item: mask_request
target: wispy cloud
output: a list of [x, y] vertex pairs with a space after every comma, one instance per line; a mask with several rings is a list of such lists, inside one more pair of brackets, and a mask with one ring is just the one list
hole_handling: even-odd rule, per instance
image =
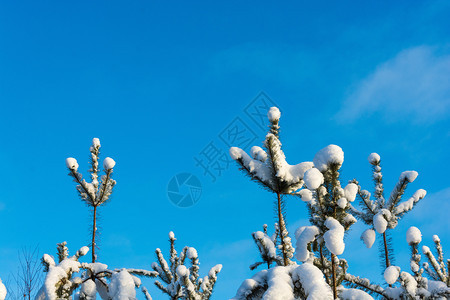
[[351, 122], [369, 115], [377, 114], [388, 121], [409, 118], [412, 123], [430, 123], [448, 116], [450, 112], [450, 55], [449, 51], [442, 53], [436, 47], [425, 46], [419, 46], [402, 51], [393, 58], [381, 64], [369, 75], [359, 83], [353, 93], [345, 100], [341, 109], [336, 117], [341, 122]]

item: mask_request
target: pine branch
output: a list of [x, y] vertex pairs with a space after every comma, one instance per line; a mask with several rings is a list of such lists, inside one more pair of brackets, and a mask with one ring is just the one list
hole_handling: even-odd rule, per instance
[[[160, 274], [158, 272], [145, 270], [146, 269], [141, 269], [127, 268], [126, 271], [131, 274], [145, 277], [152, 278], [156, 277]], [[117, 272], [121, 270], [117, 269], [115, 271]]]
[[402, 178], [401, 178], [397, 184], [392, 192], [386, 205], [389, 210], [393, 212], [395, 205], [399, 202], [401, 198], [404, 193], [408, 183], [408, 181], [406, 177]]
[[141, 290], [144, 295], [146, 300], [152, 300], [152, 298], [150, 294], [146, 288], [144, 287], [142, 287]]
[[433, 268], [435, 273], [438, 276], [439, 280], [445, 283], [447, 282], [447, 279], [442, 270], [440, 265], [437, 261], [433, 254], [431, 252], [429, 248], [430, 247], [424, 246], [422, 247], [422, 251], [427, 257], [429, 262]]
[[114, 185], [115, 182], [111, 182], [111, 180], [110, 178], [113, 170], [111, 169], [107, 170], [106, 171], [106, 177], [101, 179], [103, 180], [102, 181], [100, 187], [100, 192], [98, 196], [97, 197], [95, 205], [96, 206], [103, 204], [107, 199], [105, 199], [105, 197], [108, 186], [109, 184], [109, 189], [112, 189]]
[[390, 299], [386, 294], [383, 288], [380, 286], [376, 284], [372, 284], [369, 279], [357, 277], [348, 273], [345, 276], [345, 281], [349, 283], [351, 287], [363, 289], [365, 291], [373, 295], [377, 294], [386, 298], [386, 299]]

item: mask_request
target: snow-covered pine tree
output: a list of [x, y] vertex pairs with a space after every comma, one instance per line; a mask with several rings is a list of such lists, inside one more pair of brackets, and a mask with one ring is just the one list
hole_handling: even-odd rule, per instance
[[[157, 272], [140, 269], [108, 269], [107, 265], [97, 262], [89, 263], [85, 263], [78, 261], [82, 256], [86, 255], [89, 250], [86, 246], [77, 251], [76, 254], [70, 257], [65, 242], [58, 244], [57, 249], [58, 265], [50, 255], [46, 254], [41, 258], [47, 274], [43, 285], [37, 295], [35, 300], [51, 300], [62, 299], [89, 300], [96, 299], [97, 292], [103, 300], [124, 299], [136, 299], [136, 293], [135, 288], [141, 287], [141, 281], [137, 276], [152, 277], [157, 277]], [[142, 291], [147, 299], [151, 300], [151, 297], [143, 286]], [[75, 292], [78, 288], [79, 292]]]
[[[239, 163], [241, 169], [254, 180], [277, 195], [277, 210], [280, 227], [280, 246], [283, 257], [283, 267], [294, 263], [289, 260], [293, 255], [293, 250], [290, 239], [287, 234], [283, 212], [283, 205], [279, 198], [286, 195], [299, 195], [308, 205], [311, 215], [310, 221], [314, 225], [299, 228], [296, 233], [297, 241], [297, 259], [314, 263], [325, 275], [325, 281], [332, 287], [333, 295], [337, 298], [337, 288], [344, 279], [347, 266], [346, 260], [340, 260], [336, 257], [344, 252], [344, 246], [343, 240], [345, 231], [357, 220], [349, 212], [349, 202], [353, 201], [356, 195], [356, 185], [350, 184], [343, 190], [339, 178], [339, 170], [343, 162], [343, 151], [339, 146], [331, 145], [318, 152], [314, 158], [314, 162], [303, 162], [293, 166], [289, 165], [281, 148], [281, 143], [279, 139], [279, 125], [280, 111], [274, 107], [269, 110], [268, 117], [271, 125], [264, 144], [266, 151], [256, 146], [251, 149], [252, 158], [241, 149], [236, 147], [230, 148], [230, 156]], [[269, 245], [270, 239], [267, 235], [258, 232], [253, 234], [256, 241], [266, 241]], [[269, 247], [262, 247], [258, 245], [262, 257], [271, 257], [276, 262], [276, 257], [270, 255]], [[293, 294], [302, 294], [302, 288], [293, 290]], [[253, 286], [261, 288], [260, 283]], [[301, 287], [300, 283], [293, 282], [294, 286], [297, 284]], [[292, 275], [291, 271], [283, 270], [288, 273]], [[313, 252], [317, 253], [318, 257], [314, 256]], [[307, 187], [299, 191], [303, 186]], [[259, 289], [255, 288], [252, 293]]]
[[332, 287], [334, 298], [338, 295], [338, 287], [345, 278], [346, 271], [348, 266], [346, 260], [337, 258], [343, 253], [345, 248], [344, 239], [344, 233], [357, 221], [349, 211], [350, 204], [356, 197], [357, 186], [351, 183], [343, 188], [341, 184], [339, 171], [344, 161], [344, 154], [341, 148], [335, 145], [330, 145], [317, 152], [313, 160], [314, 167], [306, 171], [304, 175], [305, 188], [297, 193], [308, 206], [312, 226], [305, 226], [298, 228], [296, 235], [297, 239], [296, 248], [296, 258], [300, 261], [310, 261], [322, 271], [328, 284]]
[[415, 171], [406, 171], [401, 174], [397, 183], [386, 201], [384, 194], [383, 179], [381, 164], [381, 157], [376, 153], [371, 153], [368, 158], [369, 162], [372, 166], [373, 174], [373, 181], [375, 186], [374, 199], [371, 199], [371, 194], [366, 190], [362, 190], [357, 180], [351, 181], [358, 186], [358, 193], [359, 203], [362, 210], [358, 210], [352, 206], [350, 206], [352, 213], [359, 219], [371, 227], [364, 232], [361, 237], [368, 248], [372, 246], [376, 236], [375, 231], [382, 235], [380, 242], [380, 255], [383, 270], [391, 265], [395, 259], [391, 241], [388, 232], [389, 229], [394, 229], [403, 215], [412, 210], [415, 205], [426, 196], [426, 191], [422, 189], [417, 190], [408, 200], [402, 202], [402, 198], [409, 183], [412, 183], [419, 174]]
[[115, 164], [115, 162], [111, 157], [104, 158], [103, 165], [105, 175], [101, 175], [100, 183], [98, 179], [99, 173], [99, 168], [98, 163], [100, 151], [100, 140], [94, 137], [90, 150], [91, 155], [90, 160], [91, 169], [89, 170], [91, 177], [91, 182], [87, 182], [78, 171], [79, 166], [76, 159], [71, 157], [66, 159], [66, 165], [69, 170], [69, 176], [73, 177], [77, 184], [76, 188], [81, 198], [92, 210], [91, 236], [92, 262], [95, 262], [97, 258], [96, 251], [98, 247], [97, 243], [98, 227], [98, 208], [109, 201], [113, 188], [117, 182], [111, 178]]
[[[55, 262], [54, 258], [46, 254], [42, 257], [42, 261], [46, 275], [43, 285], [36, 296], [36, 300], [51, 300], [62, 299], [91, 300], [96, 299], [97, 294], [104, 300], [136, 299], [136, 293], [135, 289], [140, 287], [142, 292], [147, 300], [152, 299], [147, 289], [141, 285], [140, 277], [159, 277], [167, 286], [158, 281], [154, 283], [171, 299], [194, 300], [209, 300], [212, 294], [214, 286], [217, 280], [217, 274], [221, 271], [222, 265], [215, 265], [204, 278], [199, 278], [199, 261], [197, 251], [191, 247], [185, 247], [179, 257], [175, 249], [175, 237], [172, 231], [169, 235], [171, 245], [170, 256], [170, 268], [160, 250], [156, 250], [158, 263], [153, 263], [152, 267], [155, 271], [150, 271], [143, 269], [126, 268], [116, 269], [109, 269], [107, 265], [99, 262], [88, 263], [80, 262], [80, 258], [88, 253], [89, 247], [83, 247], [70, 257], [66, 242], [57, 244], [57, 253], [58, 263]], [[188, 268], [185, 261], [187, 258], [190, 262]]]
[[[448, 272], [445, 268], [444, 260], [439, 238], [437, 236], [433, 236], [439, 258], [436, 261], [428, 246], [422, 246], [422, 251], [427, 257], [431, 264], [435, 263], [434, 270], [430, 269], [428, 263], [423, 263], [424, 268], [420, 268], [421, 256], [419, 253], [418, 246], [422, 239], [421, 231], [415, 227], [410, 227], [406, 234], [406, 239], [411, 248], [411, 257], [410, 262], [411, 274], [405, 271], [401, 271], [400, 267], [392, 265], [387, 268], [384, 273], [384, 277], [386, 281], [390, 286], [384, 290], [385, 298], [392, 299], [450, 299], [450, 291], [448, 277]], [[428, 279], [422, 276], [424, 269], [430, 278]], [[438, 276], [437, 272], [441, 273]]]
[[284, 197], [299, 189], [303, 184], [303, 175], [306, 170], [312, 167], [312, 162], [306, 162], [295, 165], [289, 165], [281, 148], [282, 145], [279, 136], [279, 121], [281, 114], [278, 108], [272, 107], [267, 114], [270, 122], [269, 131], [265, 138], [264, 145], [265, 150], [257, 146], [251, 147], [251, 157], [243, 150], [237, 147], [231, 147], [229, 152], [231, 157], [239, 164], [241, 170], [253, 180], [269, 191], [275, 194], [276, 197], [275, 204], [279, 229], [279, 235], [280, 242], [278, 246], [281, 252], [282, 260], [284, 266], [291, 264], [291, 259], [294, 251], [286, 225], [285, 204]]
[[[157, 262], [152, 263], [152, 269], [157, 272], [160, 280], [156, 280], [155, 284], [161, 291], [169, 296], [171, 300], [181, 299], [186, 300], [206, 300], [210, 299], [215, 284], [217, 280], [217, 274], [222, 270], [222, 265], [218, 264], [209, 271], [208, 275], [203, 278], [199, 278], [199, 263], [198, 254], [195, 248], [189, 247], [184, 247], [179, 256], [175, 248], [175, 243], [176, 239], [174, 233], [170, 231], [169, 235], [170, 249], [170, 265], [168, 264], [159, 248], [155, 250]], [[190, 267], [186, 267], [186, 259], [190, 260]]]

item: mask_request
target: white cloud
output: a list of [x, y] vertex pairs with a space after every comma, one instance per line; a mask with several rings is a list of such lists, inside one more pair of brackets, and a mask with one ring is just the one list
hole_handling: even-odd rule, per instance
[[450, 53], [441, 53], [435, 48], [427, 46], [419, 46], [402, 51], [396, 56], [380, 65], [368, 76], [357, 85], [355, 90], [344, 102], [343, 106], [337, 116], [338, 120], [345, 122], [352, 121], [378, 112], [384, 118], [390, 122], [400, 118], [409, 118], [410, 122], [419, 123], [430, 122], [447, 117], [450, 112]]

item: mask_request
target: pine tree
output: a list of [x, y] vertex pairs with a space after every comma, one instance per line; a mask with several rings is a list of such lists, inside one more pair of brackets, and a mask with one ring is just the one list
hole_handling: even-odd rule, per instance
[[351, 208], [356, 217], [371, 227], [363, 233], [362, 238], [369, 248], [372, 246], [375, 235], [375, 231], [382, 235], [380, 255], [382, 259], [382, 269], [389, 267], [395, 260], [391, 240], [388, 233], [388, 229], [394, 229], [403, 215], [412, 210], [415, 205], [426, 196], [426, 191], [422, 189], [417, 190], [409, 200], [401, 202], [402, 197], [409, 183], [412, 183], [419, 174], [415, 171], [406, 171], [401, 174], [397, 183], [387, 200], [384, 198], [383, 176], [381, 170], [381, 161], [380, 156], [376, 153], [371, 153], [368, 159], [372, 166], [375, 189], [374, 196], [375, 199], [371, 200], [371, 194], [366, 190], [362, 190], [357, 180], [351, 181], [358, 186], [358, 197], [360, 200], [361, 212], [352, 206]]
[[[155, 284], [164, 291], [169, 291], [170, 299], [197, 300], [209, 300], [222, 265], [217, 265], [210, 270], [208, 275], [203, 278], [199, 278], [199, 259], [195, 248], [185, 247], [179, 258], [175, 249], [175, 235], [170, 232], [171, 252], [171, 269], [169, 270], [160, 250], [156, 251], [160, 265], [153, 264], [154, 271], [130, 268], [109, 269], [107, 265], [97, 261], [97, 255], [92, 253], [90, 264], [79, 260], [88, 253], [89, 248], [85, 246], [78, 250], [73, 256], [69, 256], [69, 250], [66, 242], [57, 244], [57, 260], [46, 253], [41, 260], [46, 274], [44, 282], [35, 299], [40, 300], [73, 299], [78, 300], [95, 300], [98, 294], [103, 300], [128, 299], [136, 299], [136, 288], [140, 288], [146, 300], [151, 300], [152, 298], [147, 289], [141, 285], [140, 277], [158, 277], [167, 283], [169, 287], [164, 287], [158, 280]], [[97, 209], [108, 201], [116, 182], [111, 178], [115, 161], [108, 157], [104, 160], [103, 165], [105, 174], [98, 180], [99, 172], [98, 161], [100, 150], [100, 141], [95, 137], [90, 148], [91, 158], [90, 164], [91, 182], [86, 182], [78, 171], [78, 162], [73, 158], [66, 158], [66, 164], [77, 185], [77, 190], [82, 200], [93, 209], [92, 236], [92, 251], [97, 248]], [[0, 280], [0, 300], [4, 300], [6, 293], [6, 288]], [[190, 261], [187, 269], [185, 262], [186, 257]]]
[[255, 145], [251, 150], [251, 157], [243, 150], [237, 147], [230, 148], [230, 155], [239, 165], [241, 170], [253, 180], [269, 191], [276, 195], [275, 202], [277, 222], [279, 227], [279, 237], [280, 241], [279, 246], [284, 266], [290, 265], [294, 250], [286, 226], [285, 201], [285, 196], [299, 189], [303, 184], [303, 175], [306, 170], [312, 167], [312, 162], [301, 163], [296, 165], [289, 165], [282, 150], [279, 135], [280, 128], [279, 121], [281, 115], [278, 108], [272, 107], [268, 113], [268, 117], [270, 122], [269, 131], [264, 142], [265, 150]]
[[[169, 235], [170, 249], [170, 260], [168, 264], [159, 248], [155, 251], [157, 259], [152, 265], [153, 270], [157, 272], [160, 280], [156, 280], [155, 284], [161, 291], [169, 296], [171, 300], [179, 299], [188, 300], [206, 300], [210, 299], [215, 284], [217, 280], [217, 274], [223, 269], [221, 264], [214, 266], [204, 278], [199, 278], [199, 261], [196, 249], [191, 247], [184, 247], [179, 256], [175, 248], [175, 243], [176, 239], [174, 233], [170, 231]], [[190, 267], [186, 268], [186, 259], [190, 260]]]
[[346, 271], [348, 266], [346, 261], [337, 257], [343, 253], [345, 248], [344, 239], [345, 232], [357, 221], [349, 211], [350, 204], [356, 198], [356, 186], [351, 183], [342, 189], [339, 172], [344, 160], [344, 154], [341, 148], [335, 145], [329, 145], [318, 152], [313, 159], [314, 167], [306, 171], [304, 175], [305, 188], [297, 193], [309, 208], [311, 226], [300, 227], [297, 231], [296, 257], [301, 261], [311, 261], [322, 271], [328, 284], [332, 287], [334, 298], [337, 298], [337, 288], [345, 278]]
[[[42, 259], [46, 274], [45, 281], [36, 298], [38, 300], [75, 299], [85, 300], [92, 299], [96, 299], [97, 292], [104, 300], [121, 299], [135, 299], [136, 295], [135, 288], [141, 287], [141, 280], [137, 277], [156, 277], [159, 273], [140, 269], [108, 269], [108, 266], [99, 262], [85, 263], [78, 261], [89, 252], [89, 248], [85, 246], [78, 250], [75, 255], [69, 257], [69, 252], [65, 242], [57, 244], [57, 250], [58, 264], [50, 255], [45, 254]], [[142, 291], [147, 299], [151, 298], [144, 286]], [[80, 290], [75, 293], [78, 288]]]
[[[442, 250], [438, 236], [433, 237], [439, 257], [437, 261], [427, 246], [422, 246], [422, 251], [427, 257], [433, 266], [434, 270], [430, 269], [428, 263], [423, 263], [423, 268], [420, 267], [421, 259], [419, 252], [419, 245], [422, 239], [422, 235], [419, 229], [413, 226], [409, 228], [406, 234], [406, 238], [411, 250], [411, 257], [410, 262], [411, 274], [405, 271], [401, 271], [401, 268], [393, 265], [385, 269], [384, 276], [386, 281], [390, 286], [386, 289], [384, 293], [388, 298], [397, 299], [448, 299], [450, 296], [450, 291], [448, 277], [448, 271], [445, 267]], [[430, 279], [422, 277], [425, 270]], [[394, 287], [396, 282], [400, 284]]]
[[66, 159], [66, 165], [69, 170], [69, 176], [73, 177], [77, 184], [76, 188], [82, 201], [86, 203], [92, 210], [91, 237], [92, 262], [95, 262], [97, 258], [96, 251], [98, 247], [97, 243], [98, 233], [98, 208], [103, 205], [105, 205], [110, 198], [113, 188], [117, 182], [111, 178], [115, 164], [115, 162], [111, 157], [104, 158], [103, 165], [105, 175], [101, 175], [100, 183], [98, 179], [99, 173], [98, 161], [100, 152], [100, 140], [94, 137], [90, 150], [91, 155], [90, 160], [91, 169], [89, 171], [91, 175], [91, 182], [88, 182], [82, 179], [82, 175], [78, 171], [79, 166], [76, 159], [71, 157]]
[[[285, 224], [284, 205], [280, 197], [287, 195], [300, 195], [303, 200], [308, 203], [311, 216], [310, 220], [313, 226], [301, 228], [296, 234], [300, 240], [297, 244], [297, 249], [302, 249], [303, 253], [296, 256], [302, 261], [311, 260], [320, 268], [325, 275], [326, 280], [333, 288], [333, 295], [337, 295], [337, 287], [344, 278], [347, 265], [345, 260], [336, 259], [344, 250], [343, 238], [345, 232], [356, 220], [349, 212], [348, 201], [353, 201], [356, 195], [356, 186], [351, 184], [343, 190], [339, 178], [339, 170], [343, 162], [343, 151], [337, 146], [331, 145], [319, 151], [313, 162], [304, 162], [291, 166], [286, 161], [279, 138], [279, 124], [280, 113], [277, 108], [272, 107], [267, 115], [271, 124], [264, 145], [266, 151], [256, 146], [251, 149], [252, 158], [241, 149], [236, 147], [230, 149], [230, 156], [237, 161], [241, 169], [253, 180], [277, 195], [277, 212], [280, 230], [280, 247], [283, 258], [283, 265], [288, 266], [293, 255], [293, 248]], [[313, 244], [320, 257], [315, 259], [310, 257], [308, 249]], [[262, 257], [266, 256], [266, 247], [259, 247]]]

